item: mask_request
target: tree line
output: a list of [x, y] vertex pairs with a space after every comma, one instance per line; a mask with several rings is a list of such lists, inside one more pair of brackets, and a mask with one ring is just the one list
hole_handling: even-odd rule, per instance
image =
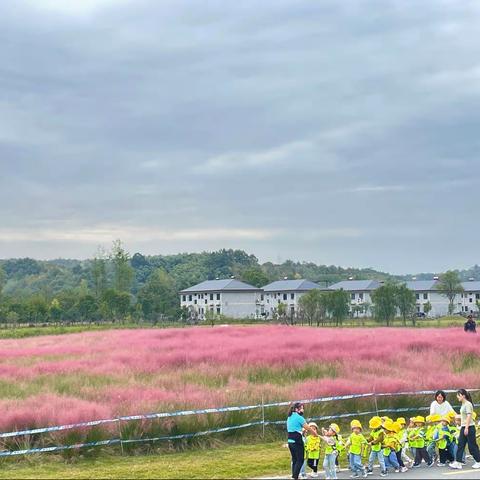
[[[223, 249], [215, 252], [185, 253], [174, 255], [145, 256], [140, 253], [130, 254], [118, 239], [112, 245], [109, 251], [99, 248], [90, 260], [61, 259], [49, 261], [40, 261], [28, 258], [0, 260], [0, 323], [19, 323], [114, 321], [147, 321], [151, 322], [187, 320], [188, 314], [179, 308], [178, 291], [207, 279], [235, 277], [259, 288], [281, 278], [306, 278], [326, 286], [346, 278], [367, 279], [377, 278], [386, 282], [376, 293], [377, 297], [375, 310], [368, 304], [350, 306], [348, 294], [331, 292], [322, 295], [316, 291], [305, 297], [302, 313], [306, 321], [323, 323], [330, 321], [340, 325], [349, 315], [360, 316], [370, 313], [390, 322], [393, 296], [400, 311], [410, 312], [411, 303], [398, 293], [381, 293], [403, 278], [368, 269], [343, 268], [339, 267], [287, 261], [277, 265], [270, 262], [260, 264], [257, 258], [241, 250]], [[281, 318], [285, 317], [281, 305], [276, 317]], [[457, 277], [462, 276], [457, 272], [453, 272]], [[389, 297], [384, 302], [383, 296]], [[409, 318], [409, 313], [403, 318]]]

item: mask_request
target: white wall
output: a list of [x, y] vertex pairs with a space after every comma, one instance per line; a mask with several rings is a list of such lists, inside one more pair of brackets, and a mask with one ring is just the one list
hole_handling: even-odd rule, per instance
[[268, 318], [272, 318], [273, 311], [277, 309], [279, 304], [282, 303], [286, 305], [287, 309], [287, 315], [294, 314], [298, 312], [299, 304], [299, 299], [307, 292], [289, 291], [279, 291], [275, 292], [266, 292], [264, 295], [264, 299], [263, 303], [265, 311], [268, 315]]
[[261, 292], [254, 292], [250, 291], [244, 292], [232, 292], [224, 291], [222, 292], [202, 292], [183, 294], [180, 295], [180, 305], [196, 311], [200, 319], [204, 319], [206, 310], [211, 310], [217, 313], [233, 318], [259, 317], [261, 313]]

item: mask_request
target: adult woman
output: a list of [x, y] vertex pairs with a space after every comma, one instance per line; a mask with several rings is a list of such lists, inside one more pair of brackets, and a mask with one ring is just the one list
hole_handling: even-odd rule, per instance
[[446, 415], [450, 412], [455, 412], [451, 405], [446, 399], [446, 395], [444, 391], [438, 390], [435, 394], [435, 400], [431, 403], [430, 408], [430, 415], [438, 414], [442, 416]]
[[297, 480], [304, 462], [304, 445], [302, 431], [306, 431], [311, 432], [312, 435], [318, 435], [313, 428], [309, 426], [303, 416], [304, 412], [304, 405], [299, 402], [292, 404], [289, 410], [287, 421], [288, 445], [292, 459], [292, 479]]
[[455, 461], [448, 465], [452, 468], [459, 469], [463, 468], [461, 463], [465, 447], [468, 443], [469, 452], [474, 457], [475, 462], [472, 466], [472, 468], [476, 469], [480, 468], [480, 452], [476, 440], [476, 432], [475, 425], [472, 418], [473, 414], [473, 403], [470, 394], [464, 389], [459, 389], [457, 392], [457, 398], [461, 403], [460, 416], [461, 414], [461, 426], [458, 441], [458, 447]]

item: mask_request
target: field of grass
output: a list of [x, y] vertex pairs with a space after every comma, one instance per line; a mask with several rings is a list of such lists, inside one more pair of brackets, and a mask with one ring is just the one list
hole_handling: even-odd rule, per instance
[[140, 455], [131, 457], [103, 456], [94, 460], [85, 458], [72, 463], [49, 457], [35, 457], [23, 462], [2, 462], [0, 469], [0, 479], [77, 479], [98, 478], [107, 479], [130, 478], [148, 479], [153, 478], [171, 479], [186, 478], [198, 479], [209, 478], [252, 478], [271, 474], [280, 475], [288, 472], [290, 463], [288, 451], [279, 441], [263, 444], [227, 446], [206, 450], [205, 449], [179, 453]]
[[[480, 386], [480, 341], [476, 335], [469, 335], [458, 329], [435, 329], [379, 328], [347, 329], [271, 326], [220, 326], [212, 328], [196, 327], [177, 329], [141, 329], [94, 331], [63, 335], [0, 340], [0, 431], [7, 431], [73, 423], [132, 414], [235, 405], [247, 405], [364, 392], [392, 392]], [[5, 443], [4, 448], [16, 449], [22, 446], [46, 446], [112, 438], [121, 434], [123, 440], [187, 433], [256, 421], [262, 418], [261, 408], [246, 411], [128, 422], [85, 429], [70, 430], [27, 438], [19, 444], [12, 440]], [[421, 407], [431, 402], [430, 398], [380, 398], [374, 405], [372, 398], [309, 405], [309, 417], [393, 407]], [[148, 452], [159, 448], [166, 450], [205, 446], [219, 441], [256, 440], [257, 431], [229, 432], [214, 436], [125, 449], [129, 453]], [[284, 420], [286, 407], [265, 409], [265, 420]], [[274, 433], [278, 439], [282, 434], [279, 427]]]

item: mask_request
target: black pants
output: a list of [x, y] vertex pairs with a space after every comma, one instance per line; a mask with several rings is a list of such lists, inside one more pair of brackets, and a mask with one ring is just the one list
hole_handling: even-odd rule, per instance
[[430, 464], [432, 460], [431, 460], [426, 448], [427, 447], [422, 447], [424, 448], [416, 448], [415, 465], [420, 465], [422, 461], [422, 458], [428, 464]]
[[304, 462], [304, 446], [302, 442], [302, 444], [296, 443], [289, 443], [288, 445], [291, 454], [292, 462], [292, 479], [298, 480], [300, 472]]
[[447, 461], [452, 462], [454, 459], [452, 454], [449, 448], [444, 448], [446, 449], [439, 449], [439, 457], [440, 463], [445, 464]]
[[313, 472], [317, 473], [319, 459], [307, 459], [307, 463], [308, 467], [310, 467], [313, 471]]
[[471, 425], [468, 430], [468, 436], [465, 436], [464, 432], [465, 428], [461, 426], [458, 441], [458, 448], [456, 456], [456, 461], [462, 462], [463, 456], [465, 448], [468, 443], [468, 448], [471, 455], [472, 455], [476, 462], [480, 462], [480, 453], [478, 445], [476, 441], [476, 430], [474, 425]]
[[402, 459], [401, 450], [400, 451], [396, 451], [396, 455], [397, 459], [398, 462], [400, 467], [405, 467], [405, 465]]

